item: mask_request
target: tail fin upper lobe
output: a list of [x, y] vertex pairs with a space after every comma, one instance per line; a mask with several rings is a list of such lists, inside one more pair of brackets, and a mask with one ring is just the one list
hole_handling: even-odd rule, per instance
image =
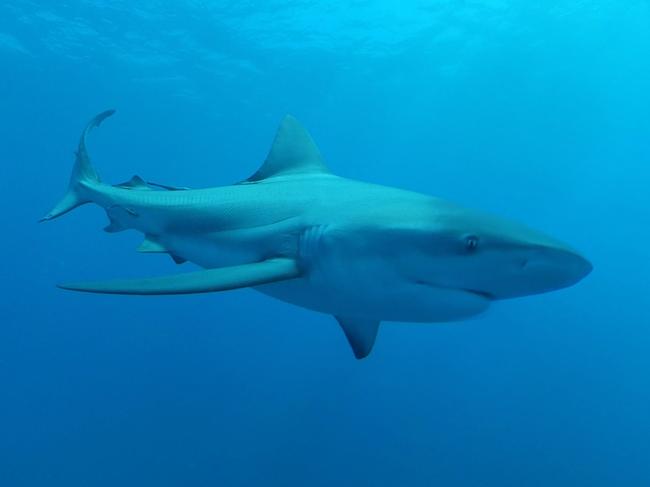
[[99, 127], [104, 120], [115, 113], [115, 110], [107, 110], [95, 116], [86, 126], [82, 133], [76, 154], [76, 157], [67, 191], [63, 197], [48, 214], [43, 217], [40, 221], [45, 221], [53, 219], [62, 215], [81, 205], [90, 202], [83, 196], [83, 187], [84, 183], [100, 183], [100, 178], [92, 165], [88, 155], [85, 142], [87, 134], [95, 127]]

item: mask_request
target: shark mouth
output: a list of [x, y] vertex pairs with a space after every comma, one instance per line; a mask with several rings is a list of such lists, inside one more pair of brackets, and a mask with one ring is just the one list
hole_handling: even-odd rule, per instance
[[446, 286], [421, 280], [416, 281], [416, 285], [417, 284], [433, 288], [445, 290], [456, 291], [474, 295], [487, 300], [493, 301], [497, 299], [496, 296], [488, 292], [469, 288], [458, 288], [451, 286]]
[[492, 301], [496, 299], [496, 298], [493, 294], [483, 291], [476, 290], [467, 288], [458, 288], [459, 291], [461, 291], [476, 295], [481, 297]]

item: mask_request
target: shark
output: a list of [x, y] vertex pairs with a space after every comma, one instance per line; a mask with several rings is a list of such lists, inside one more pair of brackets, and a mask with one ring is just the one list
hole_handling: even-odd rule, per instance
[[151, 182], [137, 176], [115, 186], [102, 182], [90, 159], [86, 144], [88, 134], [116, 111], [110, 109], [92, 118], [81, 134], [66, 194], [41, 221], [52, 220], [84, 204], [93, 203], [105, 209], [108, 218], [107, 233], [133, 229], [145, 235], [138, 252], [168, 254], [176, 264], [195, 263], [199, 270], [143, 278], [61, 283], [59, 288], [81, 292], [132, 295], [168, 295], [217, 292], [248, 287], [282, 301], [336, 317], [357, 359], [366, 357], [373, 348], [381, 321], [425, 323], [460, 321], [483, 313], [496, 301], [549, 292], [574, 285], [590, 273], [593, 265], [571, 246], [517, 222], [420, 193], [339, 177], [330, 171], [309, 132], [290, 114], [282, 120], [264, 163], [252, 176], [230, 185], [200, 189], [192, 189]]

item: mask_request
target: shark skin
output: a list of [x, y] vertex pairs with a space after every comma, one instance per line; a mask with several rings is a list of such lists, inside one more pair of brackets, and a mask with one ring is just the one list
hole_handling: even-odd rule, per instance
[[148, 182], [137, 176], [115, 187], [101, 182], [86, 151], [86, 135], [115, 112], [110, 110], [93, 117], [82, 133], [67, 194], [41, 221], [55, 218], [83, 204], [94, 203], [104, 208], [109, 218], [108, 233], [131, 229], [145, 234], [139, 252], [167, 253], [178, 263], [189, 261], [205, 270], [138, 279], [59, 284], [60, 288], [93, 293], [154, 295], [212, 292], [247, 287], [292, 304], [335, 316], [358, 359], [369, 355], [381, 321], [433, 323], [462, 320], [484, 312], [493, 301], [541, 293], [572, 286], [592, 271], [591, 263], [568, 245], [520, 224], [419, 193], [352, 180], [331, 174], [309, 133], [290, 115], [282, 121], [266, 161], [252, 177], [233, 185], [204, 189], [188, 189]]

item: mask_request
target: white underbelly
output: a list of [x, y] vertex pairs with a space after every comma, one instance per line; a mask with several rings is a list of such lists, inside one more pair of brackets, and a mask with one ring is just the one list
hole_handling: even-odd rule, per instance
[[312, 310], [337, 316], [359, 316], [385, 321], [420, 322], [444, 322], [461, 320], [485, 311], [489, 306], [490, 300], [482, 296], [469, 292], [451, 289], [436, 288], [421, 284], [404, 282], [395, 284], [389, 288], [356, 288], [345, 286], [326, 286], [311, 282], [307, 277], [256, 287], [258, 291], [283, 301]]
[[168, 249], [170, 253], [205, 268], [217, 268], [245, 264], [262, 260], [269, 257], [295, 253], [295, 238], [292, 238], [290, 232], [282, 232], [283, 226], [289, 226], [291, 222], [280, 222], [282, 223], [252, 228], [196, 235], [190, 234], [164, 234], [158, 238], [164, 247]]
[[213, 239], [205, 238], [187, 238], [183, 236], [175, 236], [173, 235], [164, 237], [165, 246], [170, 249], [171, 253], [196, 264], [204, 268], [214, 268], [245, 264], [259, 260], [259, 251], [255, 246], [251, 246], [232, 243], [226, 240], [217, 242]]
[[460, 290], [440, 288], [414, 282], [402, 277], [382, 258], [371, 254], [332, 251], [322, 239], [323, 232], [319, 228], [304, 233], [300, 245], [286, 232], [277, 232], [277, 228], [261, 227], [256, 229], [220, 233], [202, 237], [178, 235], [165, 235], [163, 242], [173, 253], [206, 268], [223, 267], [259, 261], [271, 255], [295, 255], [305, 270], [305, 277], [256, 287], [258, 291], [283, 301], [308, 309], [337, 316], [357, 316], [385, 321], [424, 322], [440, 322], [460, 320], [483, 312], [490, 305], [490, 300], [478, 294]]
[[298, 255], [305, 271], [304, 278], [261, 286], [255, 289], [276, 298], [309, 309], [337, 316], [370, 318], [385, 321], [424, 322], [441, 322], [459, 320], [481, 313], [489, 306], [490, 300], [478, 294], [460, 290], [438, 288], [412, 281], [401, 274], [399, 265], [389, 258], [383, 248], [377, 249], [353, 232], [341, 232], [321, 226], [308, 229], [301, 235]]

